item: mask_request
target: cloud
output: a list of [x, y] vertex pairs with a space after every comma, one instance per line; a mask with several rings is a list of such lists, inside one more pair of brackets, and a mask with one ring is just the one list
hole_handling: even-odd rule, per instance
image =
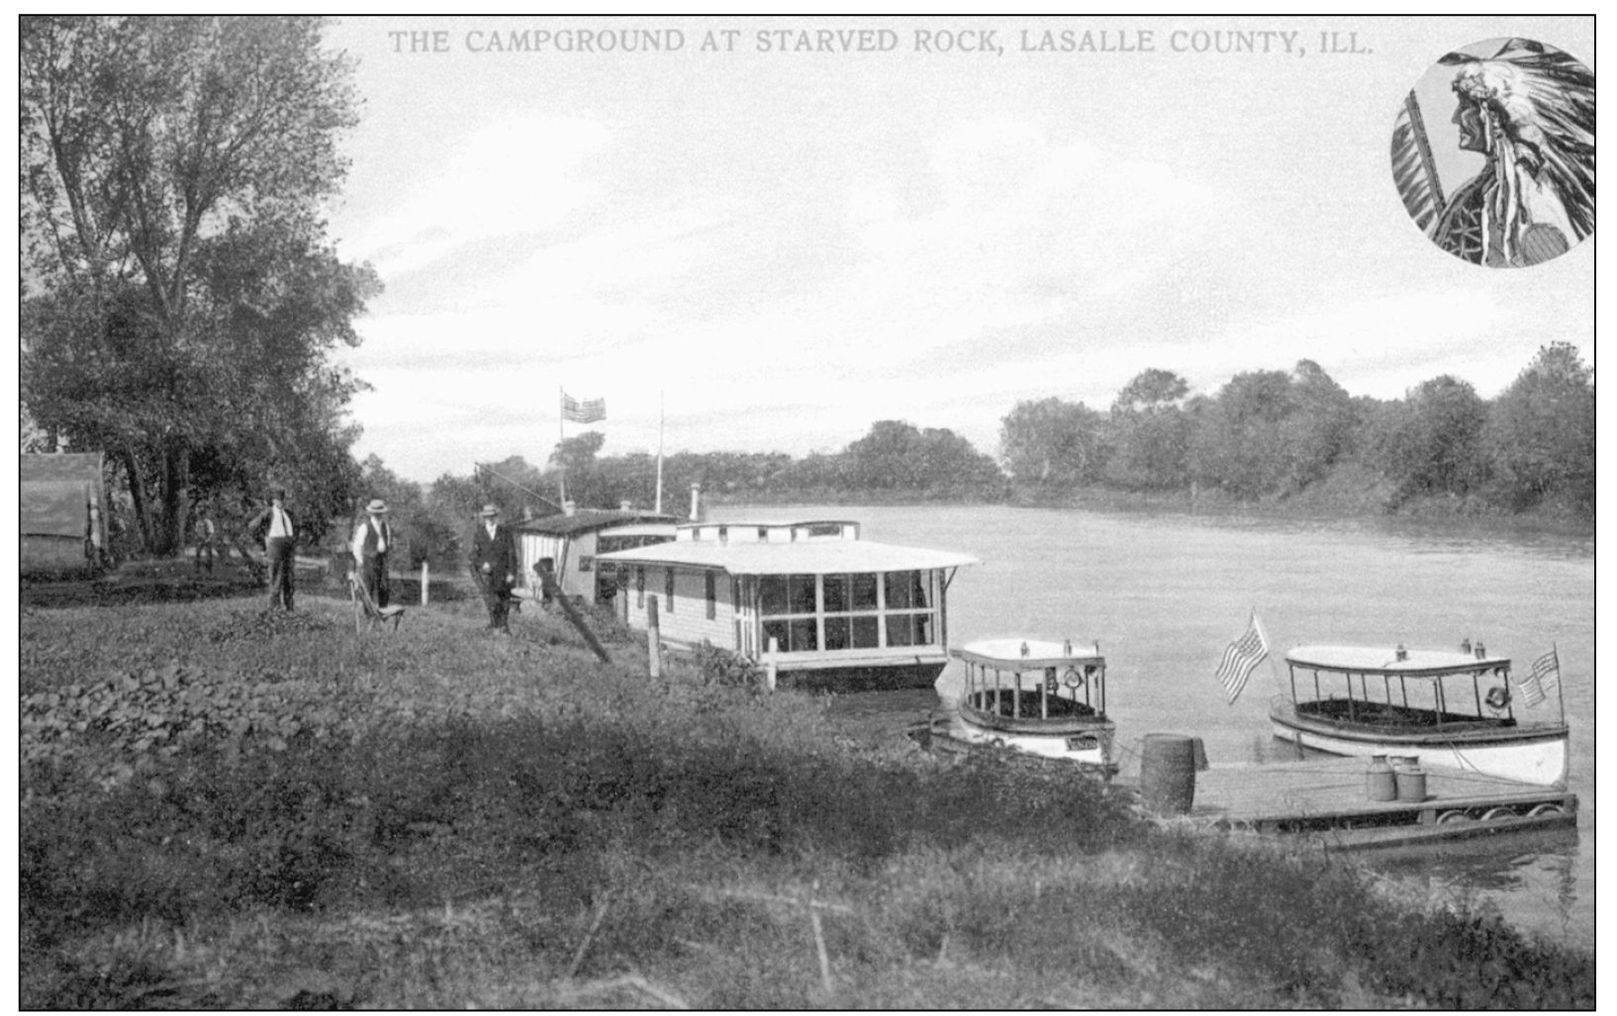
[[442, 261], [464, 245], [487, 237], [534, 232], [557, 224], [593, 199], [599, 187], [583, 170], [590, 160], [608, 147], [612, 136], [602, 124], [576, 117], [519, 117], [488, 124], [459, 139], [444, 139], [445, 148], [456, 153], [435, 175], [419, 182], [386, 217], [370, 224], [353, 246], [358, 258], [371, 260], [385, 280]]

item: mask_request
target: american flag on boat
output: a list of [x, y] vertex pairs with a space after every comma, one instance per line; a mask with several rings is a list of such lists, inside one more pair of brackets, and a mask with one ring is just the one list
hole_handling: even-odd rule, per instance
[[1560, 680], [1557, 650], [1553, 649], [1537, 659], [1533, 664], [1527, 676], [1520, 681], [1524, 704], [1529, 707], [1534, 707], [1545, 700], [1547, 690], [1558, 686]]
[[1249, 625], [1245, 632], [1227, 647], [1215, 676], [1225, 691], [1229, 704], [1233, 704], [1243, 690], [1251, 671], [1268, 655], [1269, 647], [1259, 626], [1254, 612], [1249, 620]]
[[563, 393], [562, 406], [564, 419], [569, 422], [582, 423], [591, 423], [605, 420], [606, 414], [604, 398], [588, 399], [581, 402], [573, 397]]

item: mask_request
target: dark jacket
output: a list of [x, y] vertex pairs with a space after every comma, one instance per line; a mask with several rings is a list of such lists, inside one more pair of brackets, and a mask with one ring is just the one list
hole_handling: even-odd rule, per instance
[[475, 528], [472, 543], [470, 565], [474, 575], [494, 589], [509, 589], [513, 584], [517, 569], [517, 555], [512, 532], [505, 524], [497, 524], [492, 539], [483, 523], [479, 522]]

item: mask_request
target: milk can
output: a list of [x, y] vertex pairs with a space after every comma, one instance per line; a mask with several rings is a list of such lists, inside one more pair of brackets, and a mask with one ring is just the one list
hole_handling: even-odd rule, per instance
[[1398, 793], [1396, 776], [1385, 754], [1372, 754], [1366, 773], [1366, 787], [1368, 801], [1389, 801], [1397, 799]]
[[1397, 791], [1396, 796], [1399, 801], [1418, 802], [1427, 800], [1427, 775], [1417, 767], [1399, 768], [1395, 773]]

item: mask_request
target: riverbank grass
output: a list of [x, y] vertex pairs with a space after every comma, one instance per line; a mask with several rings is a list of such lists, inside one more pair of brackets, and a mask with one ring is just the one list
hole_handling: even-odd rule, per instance
[[814, 697], [761, 691], [677, 664], [656, 684], [643, 675], [644, 647], [618, 632], [607, 643], [617, 663], [598, 664], [575, 634], [550, 615], [519, 615], [510, 638], [484, 632], [476, 602], [412, 610], [398, 634], [355, 633], [346, 602], [307, 595], [294, 615], [263, 615], [255, 600], [24, 611], [22, 618], [21, 1001], [26, 1007], [702, 1008], [1313, 1007], [1576, 1008], [1593, 1004], [1593, 957], [1524, 937], [1487, 912], [1412, 906], [1376, 892], [1356, 866], [1211, 840], [1141, 820], [1128, 801], [1096, 785], [976, 763], [940, 763], [903, 742], [875, 748], [841, 739]]

